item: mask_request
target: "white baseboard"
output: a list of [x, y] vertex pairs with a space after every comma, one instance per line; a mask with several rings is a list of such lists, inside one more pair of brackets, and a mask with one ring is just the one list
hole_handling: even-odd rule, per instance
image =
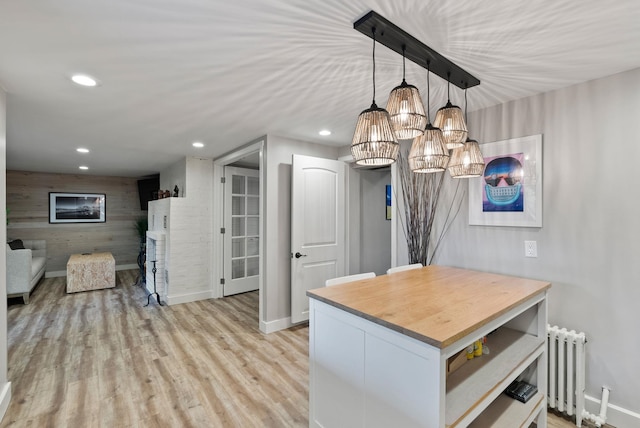
[[167, 305], [172, 305], [192, 302], [202, 300], [213, 298], [212, 296], [213, 294], [211, 290], [202, 291], [193, 293], [170, 295], [166, 297], [166, 301]]
[[11, 382], [5, 383], [0, 392], [0, 420], [2, 420], [7, 410], [11, 400]]
[[62, 271], [46, 271], [44, 276], [46, 277], [44, 278], [62, 277], [66, 277], [66, 270]]
[[267, 334], [285, 329], [295, 325], [291, 323], [291, 318], [289, 317], [267, 322], [261, 320], [259, 325], [260, 331]]
[[139, 266], [136, 264], [125, 264], [123, 265], [116, 265], [115, 271], [128, 270], [139, 269]]
[[[640, 428], [640, 414], [613, 404], [609, 403], [608, 402], [606, 423], [618, 428]], [[585, 395], [585, 406], [587, 411], [595, 415], [599, 415], [601, 400], [597, 398]]]
[[[46, 271], [45, 274], [45, 278], [62, 277], [66, 277], [67, 273], [65, 269], [61, 271]], [[122, 265], [116, 265], [115, 270], [117, 271], [126, 270], [139, 269], [138, 265], [136, 264], [126, 264]]]

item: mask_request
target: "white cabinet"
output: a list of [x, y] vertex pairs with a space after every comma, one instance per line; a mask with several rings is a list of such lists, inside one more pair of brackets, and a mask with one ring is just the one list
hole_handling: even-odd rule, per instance
[[[495, 275], [431, 266], [412, 274], [387, 275], [342, 286], [310, 291], [310, 427], [427, 427], [431, 428], [475, 426], [480, 427], [527, 427], [534, 419], [540, 427], [546, 427], [546, 355], [547, 283], [499, 276], [513, 281], [513, 290], [504, 282], [497, 289], [491, 287]], [[491, 354], [470, 360], [448, 376], [446, 372], [447, 359], [483, 336], [487, 336]], [[505, 396], [502, 391], [514, 380], [521, 377], [538, 386], [539, 393], [524, 404]], [[461, 273], [467, 273], [479, 279], [461, 286], [454, 283]], [[479, 309], [470, 303], [491, 303], [491, 307]], [[482, 287], [482, 296], [477, 295], [476, 287]], [[502, 287], [511, 295], [505, 299]]]

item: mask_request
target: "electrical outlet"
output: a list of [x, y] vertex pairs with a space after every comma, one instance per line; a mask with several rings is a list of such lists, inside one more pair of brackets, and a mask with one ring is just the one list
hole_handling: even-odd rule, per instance
[[537, 242], [535, 241], [524, 241], [525, 249], [525, 257], [531, 257], [536, 258], [537, 256]]

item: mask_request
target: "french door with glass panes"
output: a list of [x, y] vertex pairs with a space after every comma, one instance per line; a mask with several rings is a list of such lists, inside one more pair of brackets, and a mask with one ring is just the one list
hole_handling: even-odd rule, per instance
[[223, 295], [226, 296], [256, 290], [259, 286], [259, 224], [260, 218], [259, 205], [259, 170], [225, 166], [225, 207], [224, 226], [225, 230], [224, 239], [224, 276]]

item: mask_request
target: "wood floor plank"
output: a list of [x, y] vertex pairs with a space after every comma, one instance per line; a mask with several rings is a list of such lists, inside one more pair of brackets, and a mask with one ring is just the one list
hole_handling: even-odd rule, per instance
[[[308, 427], [308, 327], [304, 325], [264, 336], [258, 329], [258, 292], [252, 292], [220, 299], [213, 299], [167, 307], [154, 304], [144, 307], [147, 301], [145, 290], [135, 284], [137, 270], [117, 271], [117, 283], [114, 289], [65, 294], [65, 278], [45, 278], [35, 289], [29, 305], [23, 305], [20, 300], [10, 299], [8, 310], [8, 375], [12, 385], [12, 400], [0, 427], [219, 427]], [[571, 423], [551, 415], [549, 427], [559, 428], [570, 427]]]
[[62, 407], [65, 409], [67, 423], [71, 426], [98, 426], [99, 422], [99, 409], [102, 404], [99, 395], [99, 380], [98, 375], [77, 380], [68, 383], [64, 397], [64, 403]]

